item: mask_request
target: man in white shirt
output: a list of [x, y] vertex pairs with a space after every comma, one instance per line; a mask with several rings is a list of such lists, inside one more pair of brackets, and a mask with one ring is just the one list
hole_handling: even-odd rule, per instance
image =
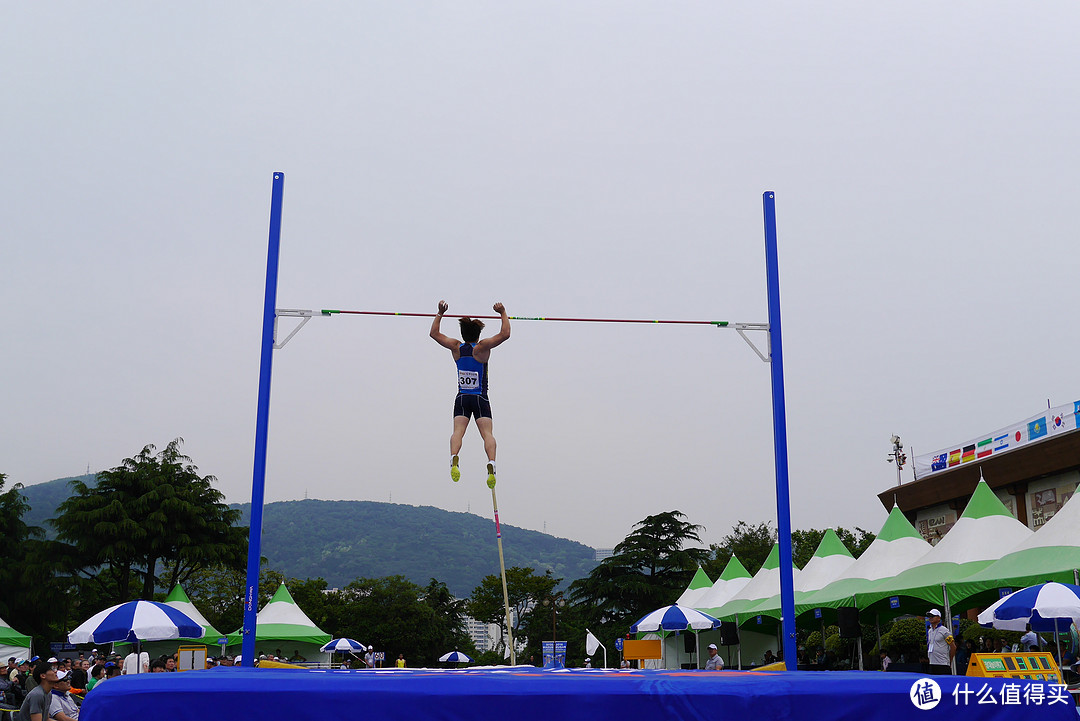
[[704, 670], [711, 671], [716, 671], [723, 670], [724, 666], [723, 659], [718, 654], [717, 646], [714, 644], [709, 644], [708, 649], [709, 658], [705, 661]]
[[148, 652], [143, 652], [138, 654], [133, 650], [124, 660], [122, 669], [122, 673], [126, 675], [128, 674], [149, 673], [149, 657]]
[[1041, 649], [1045, 642], [1032, 630], [1030, 624], [1026, 624], [1026, 633], [1020, 638], [1020, 651], [1037, 650]]

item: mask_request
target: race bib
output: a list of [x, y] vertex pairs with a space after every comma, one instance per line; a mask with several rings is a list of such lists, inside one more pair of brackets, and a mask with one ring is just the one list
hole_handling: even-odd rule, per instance
[[464, 391], [479, 390], [479, 372], [475, 371], [458, 370], [458, 374], [459, 390]]

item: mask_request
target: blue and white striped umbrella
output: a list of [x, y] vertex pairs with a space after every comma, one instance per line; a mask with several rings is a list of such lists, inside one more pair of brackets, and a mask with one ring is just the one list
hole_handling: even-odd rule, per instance
[[464, 663], [473, 661], [473, 659], [465, 654], [455, 650], [455, 651], [445, 654], [438, 659], [441, 662]]
[[104, 610], [93, 616], [70, 633], [68, 637], [69, 642], [75, 644], [90, 643], [129, 642], [176, 639], [183, 638], [197, 639], [203, 637], [205, 630], [200, 624], [179, 610], [162, 603], [139, 600], [117, 605]]
[[705, 630], [717, 627], [721, 624], [718, 619], [692, 608], [686, 607], [680, 607], [677, 603], [662, 608], [645, 615], [629, 628], [632, 633], [661, 631]]
[[330, 653], [336, 652], [345, 653], [363, 653], [367, 651], [367, 647], [363, 644], [355, 640], [347, 638], [341, 638], [339, 639], [334, 639], [320, 648], [320, 651]]
[[1033, 630], [1041, 632], [1067, 631], [1072, 623], [1080, 624], [1080, 586], [1049, 582], [1022, 589], [1004, 597], [978, 615], [978, 620], [981, 625], [1007, 630], [1024, 631], [1026, 624], [1030, 624]]

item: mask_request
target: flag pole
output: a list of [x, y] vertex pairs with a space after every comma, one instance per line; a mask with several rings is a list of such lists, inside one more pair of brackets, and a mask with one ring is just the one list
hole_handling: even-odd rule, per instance
[[511, 664], [516, 666], [516, 650], [514, 646], [510, 608], [509, 604], [506, 574], [500, 525], [495, 488], [492, 485], [491, 489], [500, 568], [505, 614], [505, 621]]

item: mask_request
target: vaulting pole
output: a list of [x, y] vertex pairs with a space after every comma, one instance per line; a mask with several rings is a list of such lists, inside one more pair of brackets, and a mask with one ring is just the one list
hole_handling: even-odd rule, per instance
[[780, 589], [783, 631], [784, 662], [788, 670], [797, 670], [797, 652], [793, 576], [786, 417], [783, 366], [778, 258], [774, 192], [766, 191], [763, 195], [766, 261], [769, 316], [769, 351], [773, 407], [773, 420], [780, 575]]
[[499, 556], [505, 615], [505, 621], [511, 665], [516, 665], [516, 650], [514, 644], [512, 622], [508, 597], [508, 591], [501, 533], [495, 488], [491, 486], [496, 534]]
[[271, 386], [278, 266], [284, 181], [284, 173], [276, 172], [273, 176], [261, 351], [261, 358], [255, 444], [246, 586], [245, 585], [242, 643], [242, 665], [254, 667], [255, 647], [261, 549], [261, 540], [267, 449], [270, 395]]

